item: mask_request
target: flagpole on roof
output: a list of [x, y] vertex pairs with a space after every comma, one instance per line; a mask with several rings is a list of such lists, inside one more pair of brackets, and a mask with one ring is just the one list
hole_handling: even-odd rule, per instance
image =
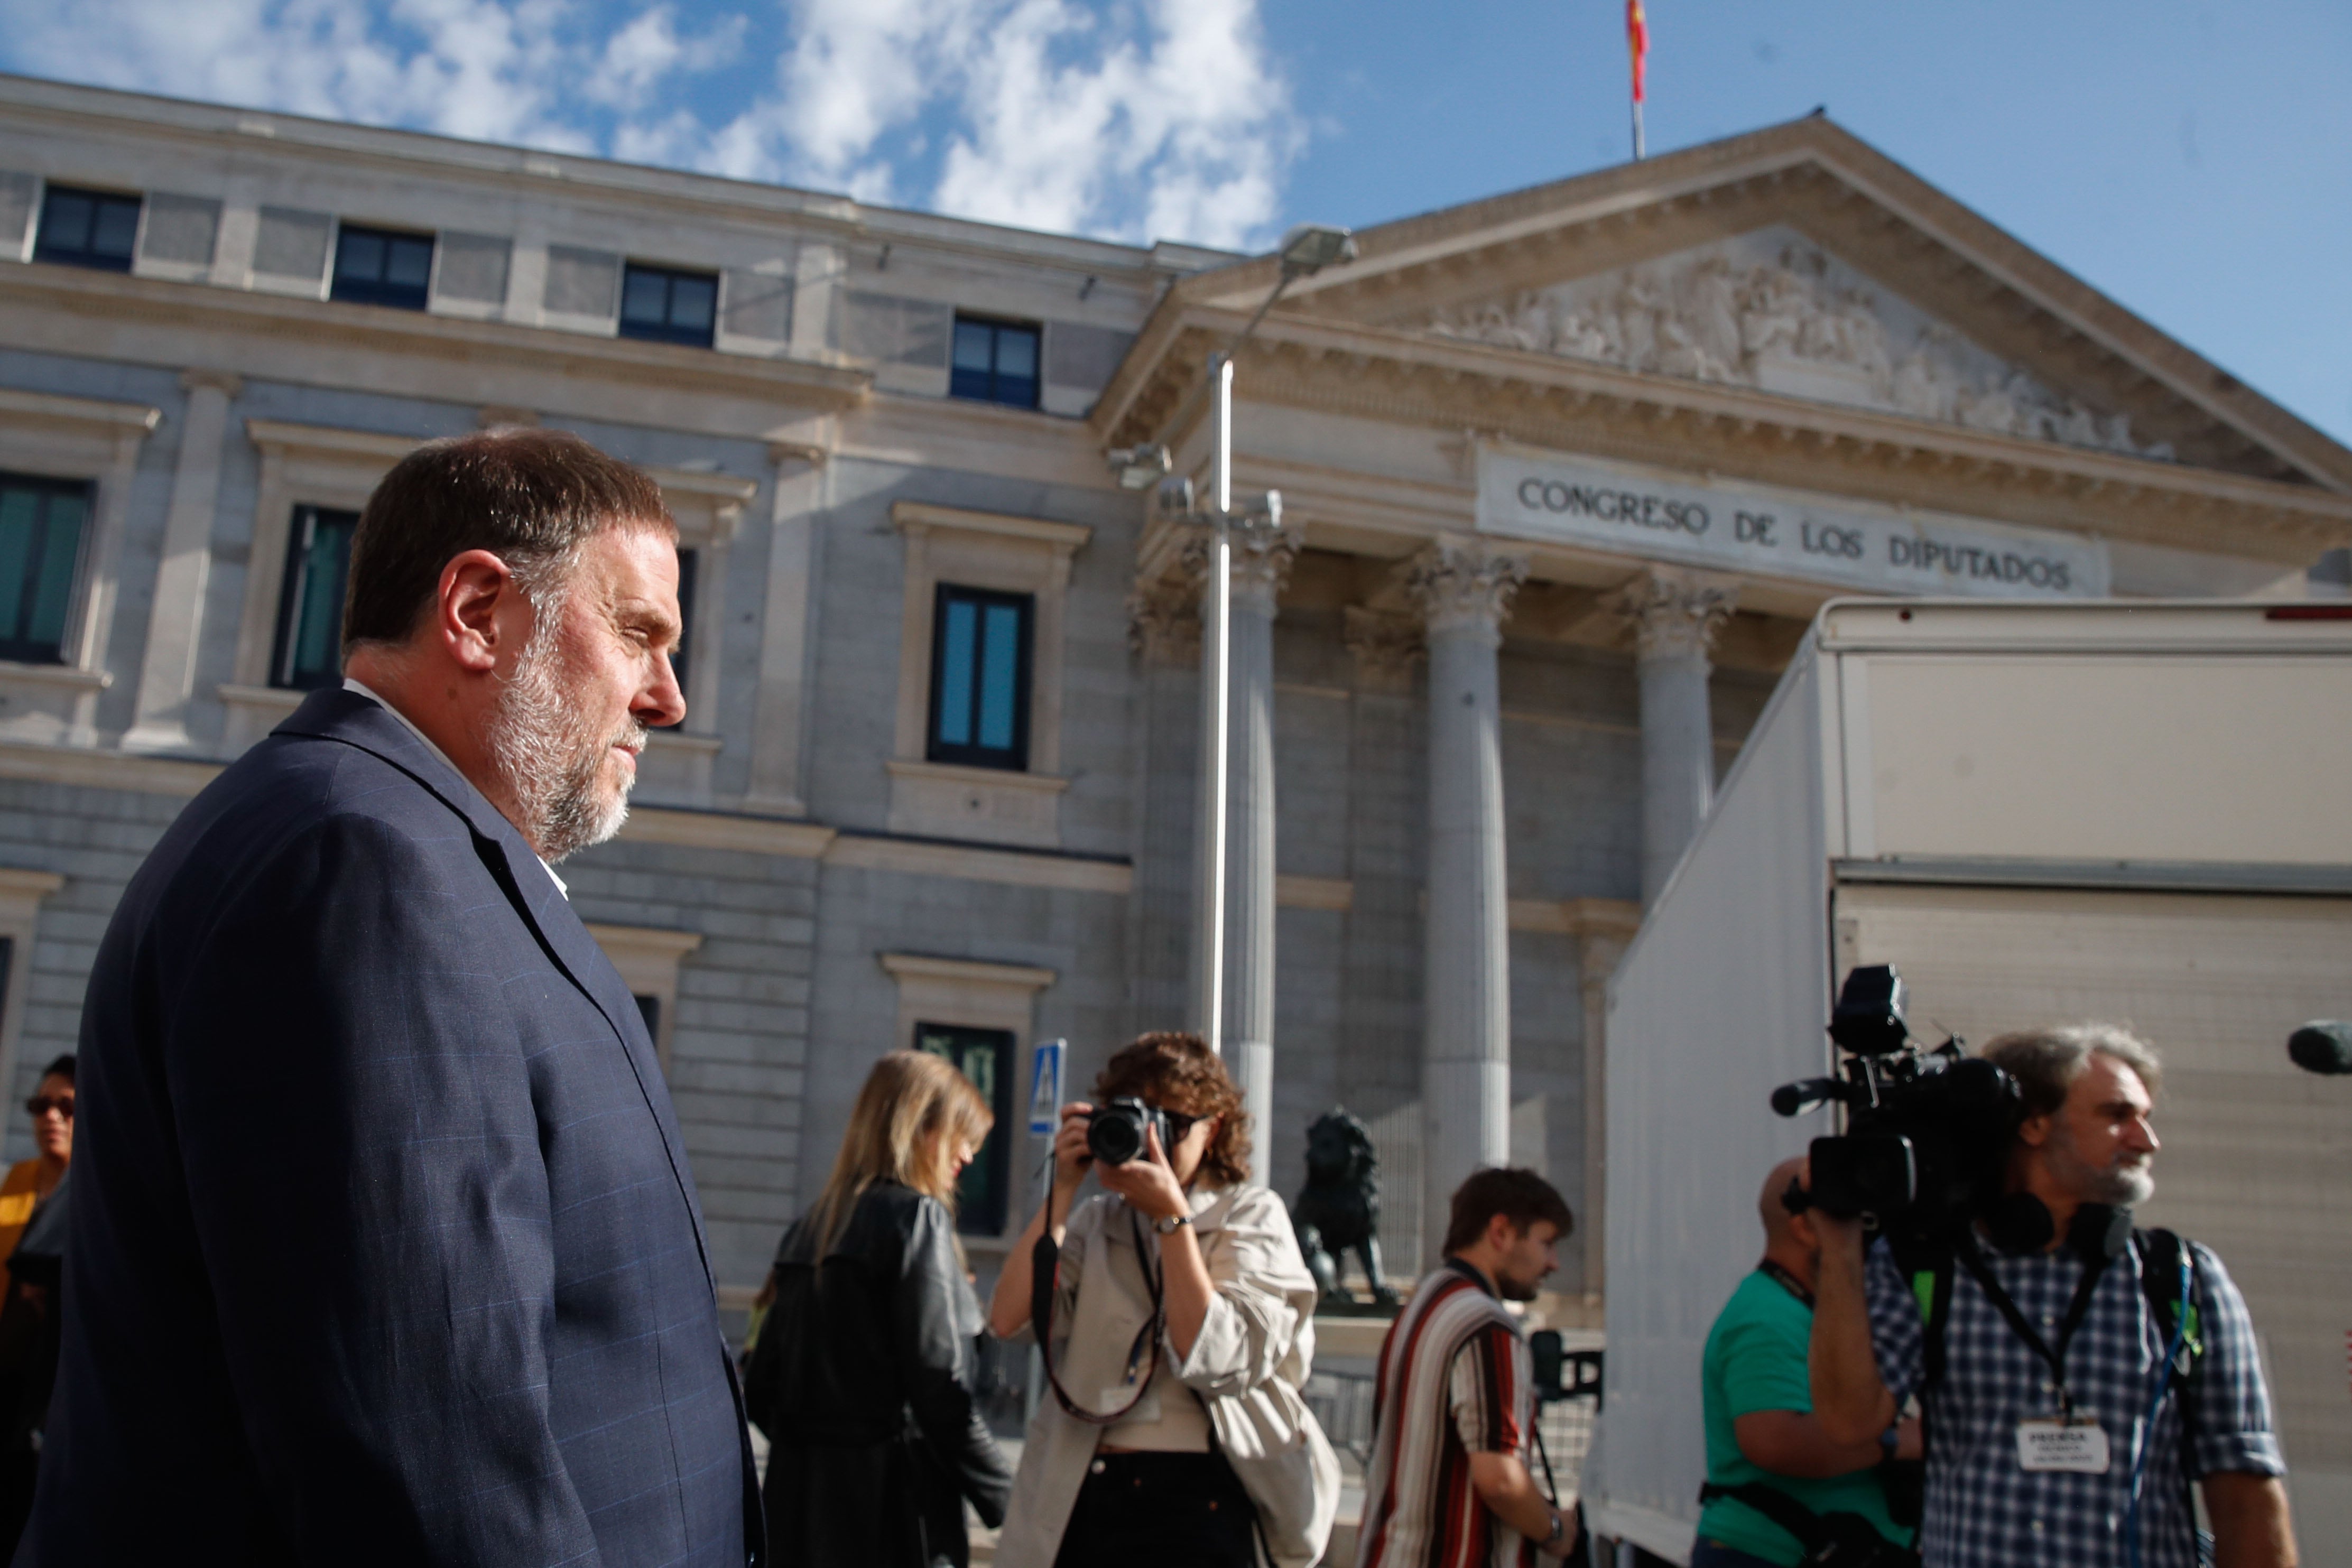
[[1637, 162], [1645, 156], [1643, 123], [1643, 103], [1645, 97], [1646, 59], [1649, 47], [1649, 38], [1643, 0], [1627, 0], [1626, 24], [1631, 68], [1633, 155]]

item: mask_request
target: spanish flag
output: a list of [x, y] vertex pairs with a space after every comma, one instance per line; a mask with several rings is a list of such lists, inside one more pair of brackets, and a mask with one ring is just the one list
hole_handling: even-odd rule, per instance
[[1637, 104], [1645, 100], [1646, 56], [1649, 50], [1649, 37], [1644, 9], [1641, 0], [1627, 0], [1626, 21], [1631, 62], [1633, 98]]

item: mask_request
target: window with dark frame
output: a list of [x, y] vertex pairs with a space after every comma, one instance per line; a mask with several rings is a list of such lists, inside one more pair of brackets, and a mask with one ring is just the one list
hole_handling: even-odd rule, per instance
[[331, 299], [415, 310], [425, 309], [428, 302], [435, 244], [434, 235], [363, 227], [346, 224], [340, 228], [331, 290]]
[[718, 278], [710, 274], [629, 263], [625, 269], [619, 329], [621, 337], [707, 348], [713, 346]]
[[90, 483], [0, 474], [0, 660], [28, 664], [62, 664], [66, 627], [73, 599], [83, 541], [89, 530], [93, 491]]
[[360, 514], [304, 505], [296, 509], [289, 538], [268, 684], [282, 689], [314, 690], [341, 682], [341, 622], [352, 538]]
[[1034, 596], [941, 583], [936, 591], [927, 758], [931, 761], [1019, 770], [1028, 768]]
[[52, 185], [45, 193], [34, 260], [121, 272], [131, 270], [143, 199], [137, 197]]
[[1011, 1030], [918, 1023], [915, 1031], [915, 1049], [949, 1060], [971, 1082], [993, 1113], [994, 1124], [971, 1164], [965, 1168], [958, 1186], [958, 1229], [967, 1235], [1000, 1236], [1005, 1228], [1010, 1182], [1010, 1130], [1013, 1124], [1010, 1093], [1016, 1040]]
[[997, 321], [959, 315], [953, 326], [950, 395], [1029, 408], [1037, 407], [1039, 389], [1040, 329], [1034, 325]]

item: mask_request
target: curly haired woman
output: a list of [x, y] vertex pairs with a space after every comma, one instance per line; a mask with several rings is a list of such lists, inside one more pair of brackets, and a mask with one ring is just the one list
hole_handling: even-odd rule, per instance
[[[996, 1283], [990, 1321], [1000, 1338], [1033, 1333], [1032, 1253], [1049, 1219], [1059, 1252], [1050, 1305], [1048, 1362], [1056, 1384], [1032, 1420], [997, 1555], [1007, 1568], [1248, 1568], [1261, 1541], [1277, 1564], [1307, 1564], [1321, 1554], [1337, 1505], [1337, 1461], [1298, 1396], [1311, 1362], [1316, 1291], [1280, 1198], [1246, 1180], [1250, 1128], [1239, 1094], [1218, 1057], [1192, 1034], [1150, 1033], [1114, 1054], [1096, 1083], [1094, 1103], [1135, 1097], [1166, 1119], [1168, 1139], [1148, 1131], [1142, 1154], [1116, 1166], [1095, 1161], [1087, 1145], [1092, 1103], [1064, 1106], [1049, 1201], [1022, 1234]], [[1072, 1207], [1090, 1169], [1105, 1191]]]

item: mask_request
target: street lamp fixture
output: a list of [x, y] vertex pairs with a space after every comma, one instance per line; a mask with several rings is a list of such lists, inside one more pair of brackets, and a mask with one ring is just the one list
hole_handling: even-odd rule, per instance
[[[1201, 1030], [1213, 1051], [1222, 1054], [1227, 801], [1232, 538], [1234, 531], [1278, 533], [1284, 507], [1279, 491], [1268, 490], [1255, 505], [1236, 512], [1232, 498], [1232, 402], [1234, 351], [1248, 339], [1292, 282], [1357, 257], [1357, 243], [1348, 228], [1302, 224], [1286, 234], [1276, 249], [1278, 279], [1251, 319], [1211, 360], [1209, 386], [1215, 397], [1214, 489], [1211, 506], [1201, 507], [1191, 477], [1171, 477], [1173, 459], [1163, 445], [1114, 449], [1104, 455], [1122, 487], [1139, 490], [1157, 486], [1156, 504], [1162, 515], [1209, 527], [1213, 546], [1205, 594], [1209, 613], [1204, 640], [1204, 740], [1201, 787], [1208, 811], [1208, 888], [1197, 938], [1205, 957]], [[1270, 1084], [1244, 1084], [1254, 1099], [1270, 1094]], [[1253, 1103], [1248, 1107], [1263, 1126], [1271, 1104]]]
[[1358, 249], [1352, 233], [1343, 227], [1300, 224], [1286, 234], [1276, 251], [1285, 279], [1310, 275], [1328, 266], [1354, 260]]
[[1173, 470], [1172, 455], [1164, 444], [1146, 444], [1129, 447], [1113, 449], [1106, 453], [1106, 460], [1122, 489], [1139, 490], [1150, 488]]

